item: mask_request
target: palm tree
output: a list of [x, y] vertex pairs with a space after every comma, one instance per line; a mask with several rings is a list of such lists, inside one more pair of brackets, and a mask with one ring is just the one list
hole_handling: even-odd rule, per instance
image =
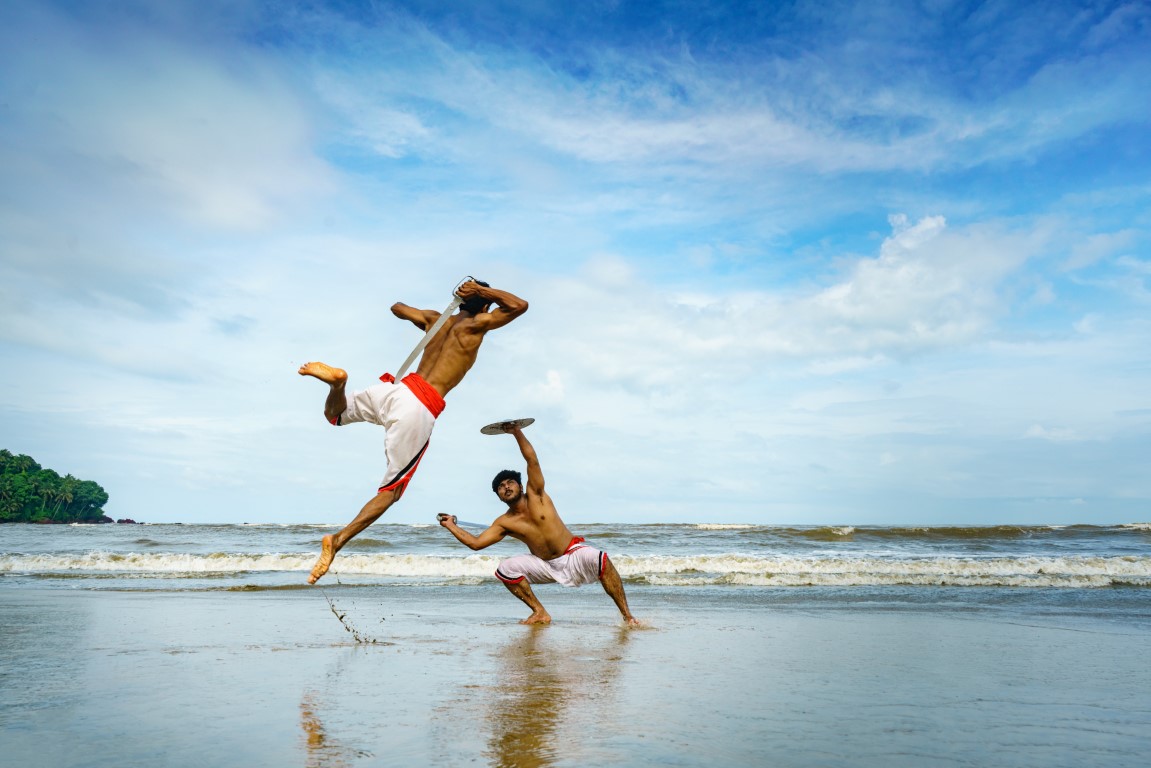
[[41, 466], [33, 459], [29, 456], [21, 454], [14, 456], [11, 460], [12, 472], [19, 474], [24, 474], [36, 472], [41, 470]]
[[51, 519], [56, 519], [59, 513], [73, 502], [74, 498], [74, 492], [79, 482], [74, 476], [68, 474], [61, 478], [54, 494], [56, 502], [51, 514]]

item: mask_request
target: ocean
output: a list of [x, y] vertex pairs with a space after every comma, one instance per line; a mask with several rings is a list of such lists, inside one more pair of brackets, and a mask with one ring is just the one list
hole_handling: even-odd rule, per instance
[[499, 560], [524, 551], [512, 540], [473, 554], [438, 526], [377, 523], [341, 552], [328, 575], [314, 588], [304, 583], [328, 525], [204, 525], [0, 526], [0, 754], [11, 764], [45, 766], [587, 766], [1143, 766], [1151, 744], [1151, 525], [1077, 526], [793, 526], [733, 524], [573, 525], [573, 531], [609, 553], [623, 577], [630, 607], [645, 627], [629, 630], [601, 588], [535, 587], [554, 620], [550, 627], [521, 626], [528, 611], [492, 575]]
[[[598, 524], [574, 526], [575, 532], [609, 553], [627, 584], [636, 587], [962, 587], [1078, 589], [1151, 586], [1151, 524], [1044, 526], [841, 526], [821, 527], [707, 523], [646, 525]], [[90, 589], [216, 590], [304, 587], [303, 578], [314, 563], [320, 537], [339, 528], [328, 525], [111, 524], [59, 526], [8, 525], [0, 527], [0, 571], [6, 583]], [[407, 585], [470, 587], [489, 581], [500, 559], [523, 552], [522, 544], [509, 539], [477, 554], [465, 549], [437, 524], [376, 524], [343, 549], [325, 582], [381, 587]], [[484, 526], [466, 523], [476, 533]]]

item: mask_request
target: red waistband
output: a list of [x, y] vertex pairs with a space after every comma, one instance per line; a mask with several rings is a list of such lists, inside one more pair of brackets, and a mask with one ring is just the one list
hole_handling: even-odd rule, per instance
[[[405, 376], [401, 381], [428, 409], [437, 419], [447, 405], [441, 395], [417, 373], [412, 373]], [[380, 376], [380, 380], [386, 383], [395, 383], [394, 376], [388, 372]]]
[[573, 537], [566, 550], [564, 554], [570, 553], [576, 546], [585, 542], [585, 538], [576, 536], [577, 537]]

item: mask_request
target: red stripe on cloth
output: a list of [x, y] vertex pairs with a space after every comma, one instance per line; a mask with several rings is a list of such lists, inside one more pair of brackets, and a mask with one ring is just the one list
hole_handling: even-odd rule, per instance
[[499, 579], [506, 584], [514, 584], [522, 582], [526, 577], [522, 576], [514, 579], [508, 578], [501, 574], [499, 570], [494, 572], [498, 579]]
[[414, 475], [427, 448], [430, 443], [425, 443], [425, 445], [417, 455], [410, 468], [399, 477], [384, 486], [379, 487], [378, 493], [399, 489], [401, 495]]
[[578, 545], [585, 542], [585, 537], [573, 537], [567, 548], [564, 553], [565, 555], [571, 552]]

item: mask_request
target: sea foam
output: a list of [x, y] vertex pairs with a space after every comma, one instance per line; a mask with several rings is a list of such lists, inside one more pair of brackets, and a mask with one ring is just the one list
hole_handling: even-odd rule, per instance
[[[867, 585], [1053, 587], [1151, 586], [1151, 556], [995, 557], [895, 557], [759, 556], [740, 554], [680, 555], [648, 556], [613, 555], [612, 559], [622, 576], [632, 582], [669, 586], [723, 585], [762, 586], [860, 586]], [[0, 573], [43, 574], [119, 573], [170, 578], [257, 572], [309, 571], [314, 562], [314, 554], [289, 553], [241, 554], [230, 553], [198, 554], [124, 553], [93, 552], [84, 554], [0, 555]], [[470, 583], [491, 577], [501, 557], [483, 554], [456, 556], [372, 553], [339, 555], [332, 569], [341, 573], [394, 578], [464, 579]]]
[[710, 523], [701, 523], [694, 526], [697, 530], [737, 530], [750, 529], [756, 527], [756, 526], [749, 524], [732, 524]]

